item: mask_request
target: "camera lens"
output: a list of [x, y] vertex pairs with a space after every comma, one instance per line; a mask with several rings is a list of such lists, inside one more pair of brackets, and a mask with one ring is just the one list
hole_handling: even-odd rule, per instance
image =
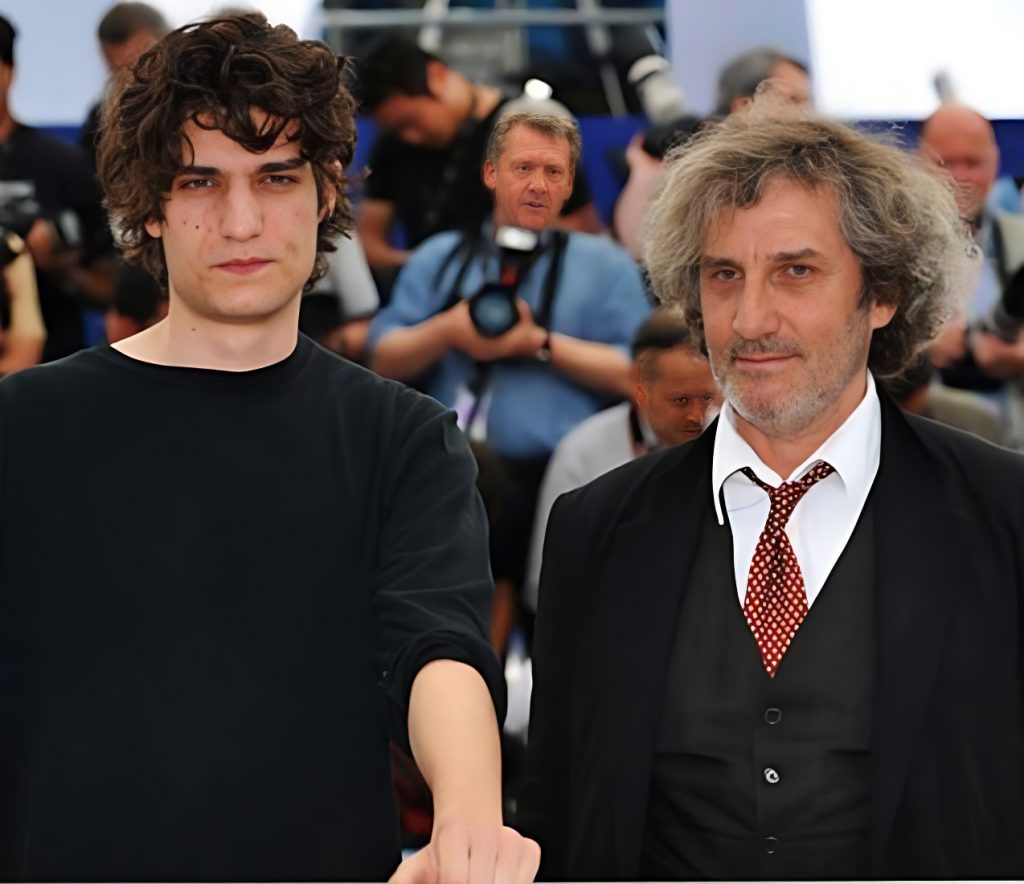
[[487, 286], [470, 300], [470, 316], [477, 331], [484, 337], [497, 337], [511, 330], [517, 323], [519, 318], [512, 292], [503, 287], [493, 286]]

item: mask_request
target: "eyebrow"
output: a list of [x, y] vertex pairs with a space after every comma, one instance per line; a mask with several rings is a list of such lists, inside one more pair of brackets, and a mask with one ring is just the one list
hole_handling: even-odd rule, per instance
[[[803, 260], [810, 258], [823, 258], [822, 254], [816, 250], [808, 247], [803, 249], [774, 253], [767, 256], [767, 260], [773, 263], [782, 263]], [[729, 258], [710, 256], [702, 256], [699, 263], [700, 268], [705, 269], [711, 267], [725, 267], [736, 268], [741, 267], [739, 263]]]
[[[298, 157], [288, 160], [265, 163], [259, 166], [256, 171], [257, 174], [270, 174], [291, 171], [308, 165], [308, 160], [302, 157]], [[222, 174], [222, 170], [211, 166], [185, 165], [178, 171], [177, 175], [199, 175], [213, 177]]]

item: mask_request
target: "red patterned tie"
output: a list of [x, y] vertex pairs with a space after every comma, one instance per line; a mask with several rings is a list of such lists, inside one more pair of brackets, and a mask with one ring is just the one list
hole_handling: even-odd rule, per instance
[[781, 484], [777, 489], [767, 485], [747, 467], [741, 471], [769, 494], [770, 511], [764, 528], [759, 538], [751, 565], [743, 608], [744, 615], [757, 643], [768, 675], [774, 678], [781, 660], [808, 611], [807, 596], [801, 571], [795, 554], [784, 529], [797, 504], [810, 487], [833, 472], [835, 468], [824, 462], [820, 462], [799, 480]]

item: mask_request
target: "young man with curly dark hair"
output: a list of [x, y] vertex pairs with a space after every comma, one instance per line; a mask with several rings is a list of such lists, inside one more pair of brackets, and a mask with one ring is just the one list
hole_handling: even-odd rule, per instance
[[[325, 254], [349, 223], [343, 172], [354, 146], [353, 105], [332, 52], [254, 14], [190, 25], [165, 37], [123, 79], [110, 106], [99, 151], [99, 172], [124, 253], [158, 277], [170, 293], [167, 319], [133, 337], [15, 377], [0, 385], [0, 687], [7, 717], [0, 741], [0, 876], [6, 879], [383, 880], [399, 865], [398, 826], [389, 777], [389, 737], [410, 747], [435, 795], [435, 825], [431, 845], [398, 869], [396, 880], [530, 880], [537, 866], [538, 847], [501, 824], [498, 733], [504, 681], [483, 630], [491, 593], [483, 512], [475, 491], [473, 460], [452, 416], [430, 400], [330, 355], [296, 332], [300, 295], [324, 270]], [[40, 476], [37, 464], [70, 447], [75, 465], [56, 476]], [[129, 486], [110, 487], [113, 475], [133, 477]]]

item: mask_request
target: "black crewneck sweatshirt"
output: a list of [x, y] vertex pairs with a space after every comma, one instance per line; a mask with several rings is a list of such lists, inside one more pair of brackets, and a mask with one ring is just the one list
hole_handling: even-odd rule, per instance
[[149, 365], [104, 346], [13, 376], [0, 383], [0, 678], [6, 721], [0, 729], [0, 877], [54, 880], [385, 880], [398, 861], [398, 829], [389, 776], [388, 736], [403, 743], [411, 681], [425, 663], [444, 657], [468, 663], [482, 672], [500, 711], [504, 699], [501, 672], [484, 635], [490, 588], [484, 515], [474, 487], [475, 467], [453, 417], [432, 400], [335, 357], [301, 336], [293, 354], [273, 366], [240, 373]]

